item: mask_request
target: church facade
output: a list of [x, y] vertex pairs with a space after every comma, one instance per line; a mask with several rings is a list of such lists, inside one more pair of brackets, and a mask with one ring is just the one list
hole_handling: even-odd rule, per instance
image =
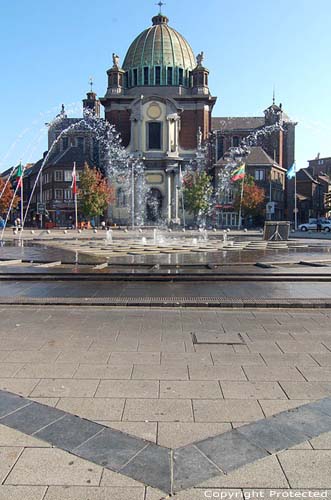
[[[152, 25], [137, 36], [129, 48], [122, 65], [118, 56], [113, 53], [113, 66], [107, 71], [108, 83], [106, 94], [100, 100], [105, 110], [105, 118], [114, 125], [121, 135], [123, 144], [134, 158], [140, 159], [144, 162], [146, 182], [148, 187], [147, 206], [147, 216], [152, 223], [156, 213], [168, 223], [180, 223], [179, 198], [180, 175], [184, 163], [195, 157], [199, 133], [203, 141], [208, 141], [211, 130], [211, 115], [216, 98], [211, 95], [208, 85], [209, 70], [204, 66], [203, 52], [195, 57], [192, 49], [182, 35], [169, 26], [169, 19], [161, 13], [152, 18]], [[111, 209], [111, 218], [120, 223], [126, 222], [128, 217], [128, 207], [121, 206], [121, 196], [117, 196], [117, 202]], [[157, 210], [149, 210], [149, 206], [157, 204]], [[121, 189], [120, 183], [116, 188], [119, 193]]]

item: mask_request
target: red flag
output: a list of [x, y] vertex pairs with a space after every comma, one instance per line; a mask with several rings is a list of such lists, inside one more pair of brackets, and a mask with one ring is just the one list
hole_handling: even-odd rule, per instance
[[77, 193], [76, 173], [76, 163], [74, 163], [74, 165], [72, 173], [72, 182], [71, 187], [73, 195], [76, 195]]

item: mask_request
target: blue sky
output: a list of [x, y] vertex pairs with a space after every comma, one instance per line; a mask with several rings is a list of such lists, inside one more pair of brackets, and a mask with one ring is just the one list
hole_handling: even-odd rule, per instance
[[[273, 85], [275, 86], [277, 103], [282, 102], [286, 112], [299, 123], [297, 129], [296, 157], [298, 165], [305, 166], [307, 160], [315, 157], [318, 152], [323, 156], [331, 156], [330, 134], [331, 130], [331, 76], [330, 61], [331, 39], [331, 0], [255, 0], [245, 1], [211, 0], [204, 2], [188, 0], [167, 0], [163, 9], [170, 19], [170, 25], [183, 34], [196, 53], [204, 51], [206, 64], [210, 70], [210, 90], [218, 99], [213, 116], [260, 116], [272, 100]], [[134, 38], [151, 23], [151, 18], [158, 10], [155, 0], [128, 0], [121, 2], [110, 0], [55, 0], [3, 0], [0, 5], [1, 79], [0, 172], [18, 161], [36, 161], [47, 147], [45, 124], [56, 115], [62, 103], [66, 104], [72, 117], [79, 115], [81, 101], [88, 89], [88, 78], [93, 74], [95, 90], [100, 97], [105, 94], [107, 82], [106, 71], [112, 64], [112, 52], [119, 53], [122, 62], [127, 49]]]

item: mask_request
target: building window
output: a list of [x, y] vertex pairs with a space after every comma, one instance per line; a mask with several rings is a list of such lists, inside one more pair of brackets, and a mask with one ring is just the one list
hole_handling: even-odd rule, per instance
[[148, 125], [148, 148], [146, 149], [153, 150], [161, 150], [162, 146], [161, 134], [162, 130], [162, 126], [161, 122], [149, 122]]
[[167, 85], [172, 85], [173, 81], [173, 69], [172, 67], [168, 67], [167, 70]]
[[178, 81], [179, 85], [183, 85], [183, 69], [181, 68], [179, 68], [179, 77]]
[[73, 181], [72, 180], [72, 172], [71, 170], [68, 170], [64, 171], [64, 181], [69, 182]]
[[155, 69], [155, 85], [160, 85], [161, 83], [161, 68], [160, 66], [156, 66]]
[[133, 86], [137, 86], [138, 82], [138, 71], [139, 70], [135, 69], [133, 71]]
[[116, 203], [118, 208], [122, 208], [126, 206], [126, 195], [124, 189], [120, 187], [120, 188], [117, 189], [116, 199]]
[[62, 149], [65, 150], [68, 148], [68, 142], [69, 144], [68, 137], [64, 137], [63, 139], [62, 137]]
[[148, 67], [144, 67], [144, 85], [149, 85], [149, 69]]
[[61, 170], [59, 171], [55, 171], [55, 181], [61, 182], [62, 180], [63, 182], [63, 171]]
[[84, 137], [78, 137], [77, 140], [77, 146], [82, 149], [84, 149]]
[[222, 135], [217, 135], [217, 160], [218, 160], [223, 157], [224, 153], [224, 139]]
[[72, 200], [73, 196], [72, 195], [72, 190], [70, 189], [65, 189], [64, 192], [64, 199], [67, 200]]
[[55, 189], [55, 199], [58, 200], [63, 200], [63, 190], [61, 189]]
[[239, 147], [239, 141], [240, 141], [239, 137], [235, 136], [235, 138], [234, 136], [232, 140], [233, 146], [234, 147]]
[[255, 172], [255, 180], [258, 181], [263, 181], [265, 178], [265, 173], [263, 169], [256, 169]]
[[71, 137], [70, 140], [70, 145], [71, 147], [75, 147], [76, 145], [76, 137]]

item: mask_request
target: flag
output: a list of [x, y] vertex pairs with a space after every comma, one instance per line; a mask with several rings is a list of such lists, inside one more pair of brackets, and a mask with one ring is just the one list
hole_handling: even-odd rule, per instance
[[76, 175], [76, 163], [74, 163], [74, 165], [72, 173], [72, 182], [71, 187], [73, 195], [76, 195], [77, 193]]
[[245, 175], [245, 165], [246, 164], [242, 163], [237, 168], [232, 171], [231, 180], [232, 181], [234, 182], [239, 180], [244, 179]]
[[16, 173], [16, 179], [18, 183], [17, 185], [18, 189], [21, 185], [22, 183], [23, 174], [24, 170], [21, 163], [20, 163], [17, 168]]
[[293, 164], [288, 170], [286, 174], [286, 175], [288, 179], [293, 179], [291, 178], [295, 177], [297, 171], [296, 167], [296, 163], [294, 162]]

